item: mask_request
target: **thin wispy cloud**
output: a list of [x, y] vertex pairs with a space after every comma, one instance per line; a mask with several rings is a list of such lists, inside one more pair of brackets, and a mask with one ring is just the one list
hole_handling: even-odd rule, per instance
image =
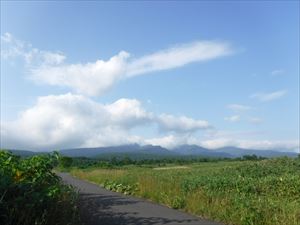
[[50, 66], [57, 65], [63, 63], [66, 58], [64, 54], [58, 51], [55, 52], [39, 50], [39, 49], [32, 47], [32, 45], [16, 38], [10, 33], [6, 33], [3, 35], [1, 35], [1, 58], [10, 60], [18, 57], [22, 58], [25, 62], [26, 66], [33, 67]]
[[98, 96], [103, 94], [120, 81], [131, 77], [159, 71], [172, 69], [184, 66], [191, 63], [205, 61], [214, 59], [231, 54], [235, 51], [227, 42], [213, 41], [201, 41], [179, 45], [168, 49], [161, 50], [152, 54], [146, 55], [139, 58], [132, 58], [126, 51], [122, 51], [108, 60], [98, 60], [83, 64], [69, 64], [65, 63], [66, 56], [59, 52], [42, 51], [32, 47], [24, 42], [16, 39], [11, 34], [7, 33], [0, 37], [5, 47], [1, 53], [2, 58], [23, 57], [28, 65], [31, 79], [37, 82], [52, 85], [68, 87], [79, 93], [91, 96]]
[[241, 112], [251, 110], [252, 108], [251, 106], [238, 104], [230, 104], [226, 106], [228, 107], [227, 108], [236, 112]]
[[201, 142], [201, 146], [202, 146], [213, 149], [218, 148], [229, 146], [234, 146], [247, 149], [251, 149], [266, 150], [270, 149], [277, 150], [291, 150], [296, 151], [300, 148], [298, 140], [276, 140], [278, 141], [270, 140], [252, 140], [242, 139], [238, 140], [233, 138], [215, 138], [217, 139], [213, 139], [202, 141]]
[[266, 102], [276, 100], [281, 98], [287, 94], [287, 91], [285, 90], [281, 90], [277, 91], [268, 93], [265, 93], [261, 92], [250, 95], [250, 99], [251, 98], [257, 99], [262, 102]]
[[240, 121], [240, 115], [232, 115], [234, 116], [226, 117], [223, 119], [226, 121], [232, 122], [236, 122]]
[[275, 76], [284, 74], [286, 72], [282, 69], [276, 69], [278, 70], [273, 70], [271, 73], [272, 76]]
[[181, 45], [171, 48], [167, 49], [148, 55], [142, 57], [134, 60], [128, 64], [127, 73], [128, 76], [134, 76], [156, 71], [171, 69], [184, 66], [184, 65], [195, 62], [199, 62], [214, 59], [223, 56], [228, 55], [233, 53], [233, 49], [229, 44], [224, 42], [210, 41], [199, 41], [195, 42]]
[[256, 117], [251, 117], [250, 119], [249, 117], [249, 122], [253, 124], [259, 124], [263, 123], [263, 119]]

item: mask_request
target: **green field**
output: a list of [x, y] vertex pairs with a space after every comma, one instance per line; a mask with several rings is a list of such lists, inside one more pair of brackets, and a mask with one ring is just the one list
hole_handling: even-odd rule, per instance
[[70, 171], [74, 176], [91, 181], [111, 190], [141, 197], [178, 209], [203, 217], [223, 222], [227, 224], [244, 225], [300, 225], [300, 159], [280, 158], [259, 161], [213, 162], [203, 162], [183, 165], [167, 164], [163, 166], [147, 165], [126, 165], [108, 169], [93, 167], [82, 169], [74, 168]]

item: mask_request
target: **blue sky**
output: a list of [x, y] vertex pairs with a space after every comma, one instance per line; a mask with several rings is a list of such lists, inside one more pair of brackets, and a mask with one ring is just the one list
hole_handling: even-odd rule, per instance
[[299, 1], [231, 2], [70, 2], [8, 2], [1, 1], [1, 146], [13, 148], [47, 149], [114, 145], [130, 143], [157, 144], [170, 148], [182, 144], [195, 144], [211, 148], [215, 148], [230, 145], [248, 148], [289, 150], [299, 150]]

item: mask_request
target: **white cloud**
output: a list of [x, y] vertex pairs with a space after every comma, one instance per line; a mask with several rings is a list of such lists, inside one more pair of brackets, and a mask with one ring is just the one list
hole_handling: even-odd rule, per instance
[[253, 124], [260, 124], [264, 121], [260, 118], [256, 117], [251, 117], [250, 119], [249, 117], [249, 122]]
[[271, 149], [276, 150], [290, 150], [295, 151], [299, 150], [300, 146], [299, 145], [299, 140], [279, 140], [275, 141], [269, 140], [241, 140], [239, 141], [238, 142], [238, 146], [242, 148], [260, 149], [263, 150]]
[[266, 150], [270, 149], [274, 150], [291, 151], [298, 151], [300, 147], [299, 144], [299, 140], [281, 140], [277, 141], [265, 140], [236, 140], [228, 138], [219, 138], [215, 139], [205, 140], [197, 143], [202, 146], [207, 148], [214, 149], [228, 146], [232, 146], [241, 148], [250, 149]]
[[[109, 116], [103, 106], [96, 103], [81, 96], [77, 96], [70, 94], [65, 95], [40, 97], [36, 105], [22, 113], [16, 121], [2, 124], [1, 131], [4, 129], [4, 133], [1, 132], [2, 145], [5, 146], [17, 148], [23, 148], [44, 149], [76, 146], [80, 146], [98, 133], [105, 135], [108, 135], [107, 123]], [[120, 129], [116, 129], [116, 135], [118, 135]]]
[[[165, 114], [161, 115], [156, 115], [145, 110], [137, 99], [121, 99], [111, 104], [106, 105], [98, 103], [80, 95], [75, 95], [69, 94], [55, 96], [53, 95], [38, 98], [36, 105], [22, 112], [17, 120], [10, 122], [4, 122], [1, 126], [1, 147], [38, 149], [39, 150], [48, 149], [78, 147], [89, 147], [115, 145], [130, 143], [146, 143], [142, 137], [130, 134], [131, 129], [138, 126], [144, 126], [150, 123], [155, 124], [160, 127], [166, 126], [166, 122], [161, 118], [165, 118]], [[175, 116], [169, 115], [167, 116], [172, 119], [167, 121], [166, 133], [171, 132], [178, 132], [180, 128], [178, 126], [183, 126], [184, 132], [188, 133], [203, 129], [210, 125], [206, 122], [202, 123], [201, 121], [185, 117], [176, 118]], [[176, 123], [180, 120], [180, 124]]]
[[183, 66], [190, 63], [204, 61], [231, 54], [233, 51], [229, 45], [229, 44], [223, 42], [209, 41], [200, 41], [192, 43], [180, 45], [175, 47], [157, 52], [134, 60], [128, 65], [127, 76], [133, 76], [155, 71], [170, 69]]
[[210, 130], [204, 134], [207, 140], [214, 139], [223, 139], [223, 138], [236, 140], [239, 139], [239, 140], [251, 138], [258, 138], [264, 136], [262, 135], [266, 135], [266, 132], [264, 131], [252, 130], [220, 130], [214, 129], [216, 130]]
[[123, 78], [123, 75], [126, 71], [126, 60], [129, 56], [129, 54], [125, 52], [120, 52], [119, 54], [109, 59], [108, 61], [98, 60], [94, 63], [80, 64], [65, 65], [53, 66], [42, 66], [31, 70], [31, 78], [36, 81], [52, 85], [65, 86], [71, 88], [77, 92], [92, 96], [100, 95], [109, 90], [112, 86]]
[[1, 35], [1, 41], [8, 43], [12, 42], [13, 37], [12, 36], [10, 33], [7, 32], [3, 35]]
[[[77, 147], [88, 147], [118, 145], [130, 143], [151, 144], [161, 145], [165, 147], [173, 147], [183, 144], [195, 144], [211, 148], [221, 147], [230, 145], [239, 147], [264, 149], [273, 148], [299, 149], [299, 141], [275, 141], [264, 140], [260, 141], [234, 138], [230, 135], [226, 136], [207, 137], [203, 140], [197, 136], [197, 131], [202, 130], [210, 131], [212, 127], [207, 121], [181, 116], [177, 117], [173, 115], [165, 114], [157, 115], [144, 109], [139, 101], [135, 99], [121, 99], [111, 104], [101, 104], [81, 95], [67, 94], [56, 96], [52, 95], [39, 98], [36, 105], [22, 112], [17, 120], [10, 122], [1, 122], [1, 146], [12, 148], [25, 148], [38, 150]], [[66, 63], [66, 56], [59, 51], [53, 52], [40, 50], [25, 42], [16, 39], [10, 33], [5, 33], [1, 38], [1, 59], [8, 60], [18, 57], [23, 59], [32, 79], [36, 81], [52, 85], [64, 86], [83, 94], [93, 96], [103, 94], [121, 80], [147, 73], [181, 67], [190, 63], [210, 60], [233, 53], [232, 47], [227, 43], [215, 41], [202, 41], [181, 45], [136, 58], [130, 57], [129, 53], [123, 51], [107, 60], [97, 60], [93, 62], [72, 64]], [[135, 127], [148, 125], [149, 123], [154, 124], [160, 129], [162, 137], [145, 138], [137, 135], [131, 134]], [[268, 101], [279, 98], [286, 94], [285, 89], [271, 93], [258, 93], [251, 96], [262, 101]], [[232, 104], [227, 107], [237, 113], [250, 110], [250, 106]], [[238, 115], [229, 118], [230, 121], [236, 121], [240, 119]], [[273, 71], [275, 75], [284, 71]]]
[[200, 145], [206, 148], [213, 149], [229, 146], [235, 146], [237, 145], [236, 141], [235, 141], [231, 139], [221, 138], [217, 138], [219, 139], [210, 139], [202, 141], [199, 143]]
[[14, 38], [10, 33], [6, 33], [3, 35], [1, 35], [1, 58], [7, 59], [9, 58], [23, 56], [24, 58], [25, 51], [24, 49], [25, 47], [23, 42]]
[[44, 60], [46, 64], [60, 64], [64, 61], [66, 57], [63, 54], [59, 54], [50, 52], [46, 52], [45, 54], [44, 52]]
[[275, 100], [280, 98], [287, 94], [287, 91], [285, 90], [280, 90], [278, 91], [277, 91], [269, 93], [256, 93], [251, 95], [250, 98], [254, 98], [259, 100], [260, 101], [265, 102]]
[[180, 45], [138, 58], [130, 58], [129, 53], [123, 51], [107, 60], [98, 60], [83, 64], [69, 64], [65, 63], [66, 56], [59, 52], [42, 51], [32, 47], [31, 45], [16, 39], [11, 34], [7, 33], [0, 37], [3, 43], [4, 49], [1, 53], [2, 58], [6, 59], [19, 56], [23, 58], [27, 64], [32, 79], [38, 82], [53, 85], [64, 86], [72, 89], [79, 93], [91, 96], [101, 95], [122, 79], [127, 79], [131, 77], [151, 72], [176, 68], [190, 63], [210, 60], [233, 53], [232, 47], [228, 43], [215, 41], [200, 41], [192, 43]]
[[34, 48], [29, 44], [20, 40], [16, 39], [14, 36], [9, 33], [5, 33], [5, 34], [1, 36], [1, 58], [10, 60], [13, 58], [19, 57], [23, 59], [25, 61], [26, 65], [32, 68], [38, 66], [38, 67], [45, 66], [52, 66], [57, 65], [63, 63], [66, 58], [66, 57], [63, 53], [59, 52], [55, 52], [43, 51], [36, 48]]
[[145, 141], [143, 143], [162, 146], [166, 148], [171, 149], [180, 145], [188, 144], [189, 145], [196, 145], [204, 147], [210, 149], [214, 149], [231, 146], [236, 147], [247, 149], [267, 150], [272, 149], [272, 150], [287, 151], [291, 151], [298, 152], [300, 147], [299, 140], [279, 140], [275, 141], [269, 140], [259, 140], [239, 139], [227, 137], [221, 137], [206, 139], [202, 139], [193, 135], [175, 135], [171, 134], [173, 135], [168, 135], [161, 137], [143, 140]]
[[153, 113], [148, 112], [144, 109], [139, 101], [135, 99], [120, 99], [115, 102], [111, 104], [106, 106], [106, 109], [110, 115], [110, 120], [115, 124], [119, 124], [128, 128], [133, 127], [139, 124], [145, 124], [153, 121], [154, 117]]
[[[245, 148], [267, 149], [290, 150], [294, 150], [299, 149], [299, 141], [248, 140], [242, 137], [258, 136], [250, 132], [241, 134], [222, 132], [216, 130], [216, 134], [208, 136], [203, 139], [196, 131], [203, 130], [207, 132], [211, 132], [210, 126], [206, 121], [198, 120], [182, 116], [178, 117], [166, 114], [156, 115], [144, 109], [139, 101], [135, 99], [120, 99], [111, 104], [101, 104], [80, 95], [69, 94], [40, 97], [35, 105], [21, 113], [17, 120], [9, 122], [2, 122], [1, 127], [1, 147], [40, 150], [48, 150], [77, 147], [87, 147], [108, 146], [134, 143], [159, 145], [169, 148], [184, 144], [194, 144], [209, 148], [217, 148], [227, 146], [233, 146]], [[164, 132], [158, 137], [146, 138], [132, 133], [135, 127], [145, 126], [150, 123], [156, 125]]]
[[271, 73], [271, 75], [275, 76], [284, 74], [285, 72], [285, 71], [281, 69], [276, 69], [278, 70], [273, 70]]
[[236, 122], [240, 121], [240, 115], [232, 115], [234, 116], [226, 117], [223, 119], [226, 121], [232, 122]]
[[196, 131], [200, 129], [208, 129], [213, 127], [206, 121], [202, 120], [197, 120], [187, 117], [183, 116], [177, 117], [172, 115], [164, 114], [163, 114], [159, 116], [158, 115], [157, 120], [161, 130], [168, 131], [172, 131], [180, 133], [181, 132], [185, 133], [186, 132], [192, 132]]
[[147, 139], [144, 140], [143, 143], [148, 144], [154, 145], [158, 145], [166, 148], [171, 149], [177, 146], [182, 145], [187, 143], [187, 137], [185, 136], [180, 135], [180, 136], [172, 134], [169, 135], [161, 137], [158, 137]]
[[250, 106], [238, 104], [230, 104], [226, 106], [228, 107], [226, 108], [228, 108], [236, 112], [248, 111], [249, 110], [253, 108]]
[[300, 147], [300, 140], [295, 139], [285, 140], [270, 140], [266, 138], [261, 138], [267, 134], [265, 131], [254, 130], [244, 131], [215, 130], [214, 132], [208, 132], [208, 135], [205, 136], [205, 138], [199, 138], [195, 139], [194, 137], [189, 137], [188, 144], [194, 144], [199, 145], [207, 148], [214, 149], [228, 146], [232, 146], [241, 148], [252, 149], [265, 150], [272, 149], [270, 150], [291, 151], [299, 151]]

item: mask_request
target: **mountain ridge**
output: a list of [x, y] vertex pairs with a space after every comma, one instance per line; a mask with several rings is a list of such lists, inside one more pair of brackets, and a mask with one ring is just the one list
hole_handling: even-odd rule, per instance
[[[107, 154], [130, 154], [135, 154], [156, 155], [168, 157], [169, 156], [174, 156], [178, 157], [183, 156], [198, 156], [209, 157], [228, 158], [232, 158], [241, 157], [244, 155], [255, 155], [263, 157], [281, 157], [279, 156], [297, 157], [298, 153], [294, 152], [290, 152], [278, 151], [270, 149], [269, 150], [247, 149], [230, 146], [214, 149], [209, 149], [196, 145], [184, 145], [178, 146], [172, 149], [168, 149], [157, 145], [150, 145], [128, 144], [129, 145], [112, 146], [104, 147], [82, 148], [78, 148], [62, 149], [58, 151], [63, 155], [73, 157], [87, 157], [92, 158]], [[18, 155], [25, 156], [31, 156], [37, 154], [42, 154], [46, 152], [37, 152], [25, 150], [17, 150], [13, 149], [9, 151], [11, 151]]]

